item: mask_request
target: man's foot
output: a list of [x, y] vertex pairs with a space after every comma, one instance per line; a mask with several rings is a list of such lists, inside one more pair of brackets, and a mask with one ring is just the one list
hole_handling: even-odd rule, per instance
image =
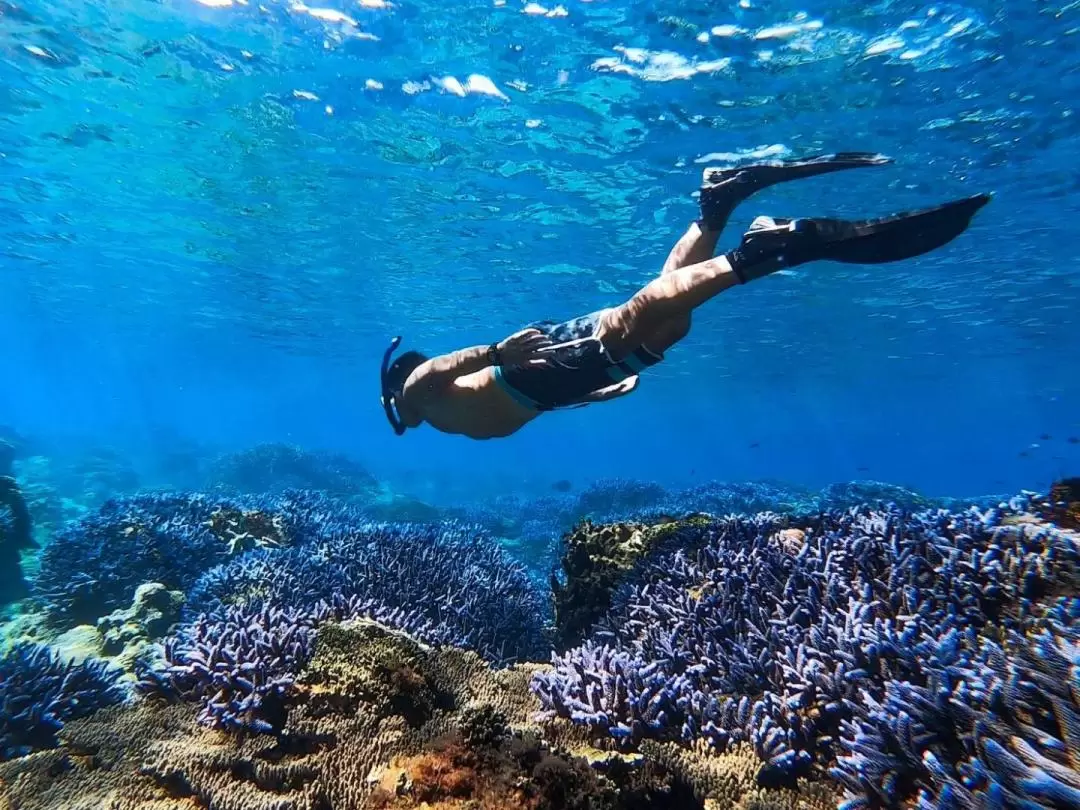
[[821, 218], [789, 219], [757, 217], [744, 235], [740, 246], [727, 256], [741, 283], [762, 277], [778, 270], [817, 260], [829, 260], [847, 263], [869, 264], [894, 262], [927, 253], [950, 242], [967, 228], [976, 212], [990, 201], [991, 195], [982, 194], [917, 211], [900, 213], [881, 218], [857, 221]]
[[884, 165], [892, 162], [891, 158], [875, 153], [853, 152], [832, 153], [803, 159], [770, 161], [733, 168], [708, 167], [704, 170], [700, 196], [701, 219], [708, 226], [719, 229], [736, 205], [758, 191], [778, 183], [820, 175], [845, 169]]

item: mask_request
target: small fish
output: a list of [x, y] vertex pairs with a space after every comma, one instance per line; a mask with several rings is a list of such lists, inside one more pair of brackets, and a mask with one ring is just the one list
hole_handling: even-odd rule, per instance
[[760, 442], [756, 441], [749, 443], [749, 448], [751, 449], [755, 449], [760, 447]]
[[560, 479], [552, 484], [551, 488], [555, 491], [560, 492], [569, 492], [573, 486], [572, 482], [566, 479]]
[[1026, 458], [1030, 456], [1029, 452], [1026, 450], [1018, 452], [1019, 457]]
[[857, 467], [857, 471], [860, 472], [869, 472], [870, 468], [866, 466], [859, 466], [861, 467]]
[[1044, 433], [1039, 436], [1040, 441], [1048, 441], [1052, 440], [1052, 436], [1048, 434]]
[[1076, 444], [1080, 443], [1080, 437], [1073, 436], [1069, 436], [1067, 440], [1069, 444]]

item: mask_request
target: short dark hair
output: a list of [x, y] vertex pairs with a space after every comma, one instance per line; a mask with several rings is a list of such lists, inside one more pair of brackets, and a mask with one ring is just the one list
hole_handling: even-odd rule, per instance
[[387, 382], [390, 393], [399, 397], [408, 378], [416, 368], [429, 359], [423, 354], [416, 351], [407, 351], [396, 358], [387, 371]]

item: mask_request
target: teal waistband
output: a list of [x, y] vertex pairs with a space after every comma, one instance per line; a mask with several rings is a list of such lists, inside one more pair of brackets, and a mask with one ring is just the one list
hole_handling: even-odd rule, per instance
[[496, 365], [493, 369], [495, 379], [498, 385], [519, 404], [531, 410], [541, 410], [540, 404], [516, 389], [506, 381], [501, 366]]

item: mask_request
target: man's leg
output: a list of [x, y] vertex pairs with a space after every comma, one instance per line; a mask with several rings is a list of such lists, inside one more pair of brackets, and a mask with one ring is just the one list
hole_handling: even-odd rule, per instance
[[[663, 277], [688, 266], [700, 263], [713, 257], [721, 230], [714, 230], [699, 222], [694, 222], [671, 250], [659, 276]], [[691, 327], [691, 314], [687, 312], [670, 319], [657, 327], [654, 334], [650, 335], [643, 343], [652, 351], [661, 354], [688, 334]]]
[[[661, 277], [689, 266], [707, 261], [713, 257], [719, 238], [735, 208], [742, 199], [738, 194], [726, 193], [711, 179], [719, 173], [717, 169], [706, 169], [703, 174], [703, 184], [701, 188], [701, 218], [691, 224], [688, 229], [671, 250], [661, 270]], [[643, 343], [653, 352], [661, 354], [684, 338], [691, 328], [691, 312], [679, 315], [660, 325]]]
[[989, 195], [980, 195], [931, 208], [872, 220], [852, 221], [829, 219], [775, 220], [760, 216], [745, 235], [739, 247], [725, 255], [676, 269], [653, 280], [622, 306], [610, 310], [603, 316], [598, 334], [609, 351], [618, 358], [656, 336], [667, 324], [688, 316], [697, 307], [729, 288], [768, 275], [779, 270], [819, 260], [866, 264], [898, 261], [927, 253], [948, 243], [966, 229], [975, 213], [990, 200]]

